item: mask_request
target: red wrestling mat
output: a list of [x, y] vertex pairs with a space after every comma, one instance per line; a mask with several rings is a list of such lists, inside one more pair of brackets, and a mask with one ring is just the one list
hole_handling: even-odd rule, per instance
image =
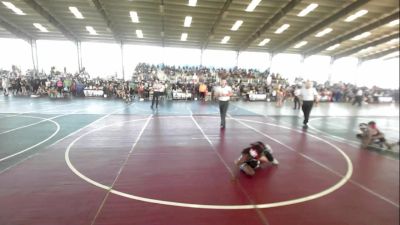
[[[236, 117], [228, 120], [226, 131], [218, 129], [219, 118], [206, 116], [158, 117], [123, 117], [111, 116], [100, 123], [96, 123], [54, 146], [48, 151], [34, 157], [0, 175], [0, 224], [75, 224], [101, 224], [108, 225], [139, 224], [152, 225], [205, 224], [254, 225], [261, 224], [354, 225], [377, 224], [399, 224], [399, 187], [398, 178], [399, 170], [397, 161], [330, 140], [326, 140], [300, 131], [277, 126], [267, 119], [258, 117]], [[236, 171], [233, 161], [250, 142], [261, 140], [271, 145], [280, 164], [276, 166], [268, 166], [257, 171], [255, 177], [250, 178]]]

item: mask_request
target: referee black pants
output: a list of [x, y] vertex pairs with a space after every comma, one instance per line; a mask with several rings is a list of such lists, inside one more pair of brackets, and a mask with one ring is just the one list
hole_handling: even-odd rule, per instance
[[306, 124], [308, 123], [311, 110], [313, 105], [313, 101], [303, 101], [302, 108], [302, 110], [304, 114], [304, 119], [303, 124], [307, 125]]
[[355, 105], [357, 103], [360, 108], [362, 104], [362, 96], [355, 96], [355, 98], [352, 104], [353, 105]]
[[301, 104], [300, 103], [299, 97], [295, 96], [294, 99], [294, 109], [300, 109]]
[[155, 92], [157, 91], [153, 92], [153, 95], [151, 107], [152, 109], [154, 105], [154, 102], [156, 102], [156, 108], [158, 108], [159, 98], [159, 97], [161, 93], [159, 92]]
[[228, 109], [229, 103], [229, 101], [219, 101], [219, 105], [221, 120], [221, 126], [224, 127], [225, 127], [225, 122], [226, 114]]

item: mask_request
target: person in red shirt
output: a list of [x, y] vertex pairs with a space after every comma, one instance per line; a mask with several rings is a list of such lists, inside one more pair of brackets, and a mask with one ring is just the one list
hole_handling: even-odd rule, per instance
[[275, 165], [279, 164], [278, 160], [275, 159], [272, 154], [272, 150], [270, 146], [263, 143], [264, 142], [259, 141], [258, 142], [252, 143], [251, 142], [250, 147], [248, 147], [242, 150], [241, 155], [234, 163], [239, 167], [241, 171], [250, 176], [256, 175], [255, 174], [255, 170], [259, 168], [262, 164], [270, 162], [271, 163]]

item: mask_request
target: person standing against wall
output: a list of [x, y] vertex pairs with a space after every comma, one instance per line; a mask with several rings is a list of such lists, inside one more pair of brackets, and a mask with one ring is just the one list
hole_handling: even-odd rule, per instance
[[9, 83], [9, 78], [5, 76], [5, 77], [2, 78], [2, 84], [4, 96], [8, 96], [9, 94], [9, 90], [8, 90], [10, 82]]
[[300, 109], [301, 104], [300, 102], [299, 95], [301, 94], [301, 90], [300, 87], [295, 86], [294, 89], [295, 89], [293, 93], [294, 101], [294, 108], [293, 108], [294, 110], [299, 109]]
[[221, 129], [225, 129], [226, 121], [225, 123], [226, 114], [228, 109], [230, 97], [233, 93], [232, 94], [232, 89], [231, 87], [227, 85], [227, 83], [226, 79], [221, 79], [220, 86], [217, 86], [215, 90], [215, 97], [218, 98], [219, 104], [220, 114], [221, 120], [220, 127]]
[[155, 101], [156, 103], [156, 108], [158, 108], [159, 98], [160, 95], [163, 88], [162, 84], [160, 84], [158, 79], [155, 79], [155, 80], [152, 87], [153, 89], [153, 94], [151, 107], [153, 110], [154, 104]]
[[308, 123], [311, 110], [313, 106], [314, 101], [318, 102], [318, 94], [311, 81], [307, 81], [301, 90], [300, 95], [299, 95], [303, 102], [302, 105], [302, 110], [304, 115], [303, 128], [308, 128], [307, 122]]
[[199, 86], [199, 88], [200, 100], [205, 101], [207, 92], [207, 86], [202, 82]]
[[357, 103], [359, 108], [360, 107], [361, 107], [363, 99], [363, 90], [360, 88], [359, 88], [356, 93], [355, 98], [352, 104], [353, 105], [355, 105]]

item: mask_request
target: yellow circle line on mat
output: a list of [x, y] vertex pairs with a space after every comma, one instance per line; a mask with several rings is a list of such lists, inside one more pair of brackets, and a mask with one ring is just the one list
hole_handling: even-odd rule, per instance
[[[320, 198], [329, 194], [337, 190], [345, 184], [350, 178], [353, 172], [353, 166], [349, 157], [337, 146], [323, 139], [311, 134], [307, 134], [331, 146], [341, 154], [347, 163], [347, 172], [336, 184], [320, 192], [314, 194], [299, 198], [283, 201], [270, 203], [237, 205], [222, 205], [200, 204], [187, 203], [170, 201], [161, 200], [137, 196], [135, 195], [126, 193], [113, 189], [109, 186], [100, 183], [91, 179], [80, 172], [74, 167], [70, 160], [69, 155], [71, 149], [74, 144], [83, 137], [89, 134], [102, 129], [122, 123], [142, 121], [148, 119], [138, 119], [134, 120], [126, 121], [120, 123], [116, 123], [98, 128], [85, 133], [76, 138], [75, 140], [70, 143], [65, 152], [65, 160], [69, 168], [79, 177], [85, 181], [95, 186], [111, 192], [116, 195], [127, 198], [144, 202], [165, 205], [179, 207], [205, 209], [236, 210], [260, 208], [269, 208], [292, 205]], [[243, 119], [237, 119], [235, 120], [253, 122], [273, 126], [295, 131], [301, 133], [294, 129], [279, 125], [256, 121]], [[171, 118], [171, 116], [167, 117], [157, 117], [160, 118]], [[187, 117], [191, 116], [179, 116], [179, 118]]]

